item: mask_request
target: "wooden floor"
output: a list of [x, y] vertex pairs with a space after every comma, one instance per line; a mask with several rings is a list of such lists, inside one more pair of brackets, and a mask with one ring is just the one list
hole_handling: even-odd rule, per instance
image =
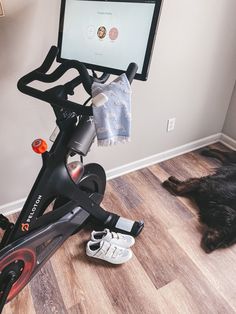
[[[71, 314], [82, 313], [94, 314], [131, 313], [182, 313], [236, 313], [236, 245], [230, 248], [214, 252], [208, 255], [200, 249], [201, 228], [198, 222], [195, 205], [189, 199], [172, 196], [159, 184], [168, 177], [174, 175], [181, 179], [185, 179], [189, 177], [205, 175], [214, 170], [217, 162], [203, 157], [196, 151], [129, 174], [113, 180], [108, 183], [103, 206], [128, 218], [137, 219], [143, 218], [145, 222], [145, 228], [137, 239], [133, 249], [134, 256], [128, 263], [118, 266], [88, 260], [85, 254], [85, 245], [89, 238], [89, 231], [82, 231], [69, 239], [65, 244], [50, 260], [23, 291], [10, 303], [5, 306], [4, 314], [32, 314], [67, 313]], [[215, 146], [222, 148], [221, 144]]]

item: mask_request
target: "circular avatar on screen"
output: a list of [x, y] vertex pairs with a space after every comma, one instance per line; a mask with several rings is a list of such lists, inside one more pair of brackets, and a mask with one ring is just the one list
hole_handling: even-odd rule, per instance
[[117, 28], [115, 27], [114, 27], [110, 29], [109, 34], [109, 38], [114, 41], [115, 40], [117, 39], [119, 33]]
[[97, 31], [97, 36], [101, 39], [105, 38], [107, 32], [105, 26], [100, 26]]

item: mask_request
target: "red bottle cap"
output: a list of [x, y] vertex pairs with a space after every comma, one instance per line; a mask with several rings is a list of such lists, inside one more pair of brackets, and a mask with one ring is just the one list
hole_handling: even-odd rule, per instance
[[42, 154], [47, 151], [47, 145], [46, 141], [45, 141], [42, 139], [37, 139], [35, 140], [34, 140], [32, 144], [32, 148], [34, 151], [35, 152], [39, 154]]

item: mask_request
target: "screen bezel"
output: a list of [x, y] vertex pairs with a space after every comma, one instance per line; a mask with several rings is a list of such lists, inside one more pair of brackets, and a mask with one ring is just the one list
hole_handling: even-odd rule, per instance
[[[155, 4], [152, 21], [149, 34], [144, 60], [143, 67], [141, 73], [137, 73], [134, 78], [138, 80], [146, 81], [148, 77], [149, 68], [151, 60], [154, 45], [156, 37], [156, 33], [158, 25], [160, 14], [162, 0], [156, 0], [148, 1], [150, 0], [145, 1], [137, 0], [132, 1], [130, 0], [85, 0], [88, 1], [93, 1], [116, 2], [125, 2], [142, 3], [147, 2], [147, 3], [151, 2], [151, 3], [155, 2]], [[59, 24], [58, 43], [59, 53], [57, 57], [57, 61], [61, 63], [67, 59], [61, 57], [62, 45], [63, 30], [64, 24], [64, 17], [66, 2], [68, 0], [61, 0], [60, 20]], [[103, 66], [87, 63], [86, 63], [81, 60], [82, 63], [89, 69], [96, 71], [117, 75], [121, 75], [126, 70], [122, 70]]]

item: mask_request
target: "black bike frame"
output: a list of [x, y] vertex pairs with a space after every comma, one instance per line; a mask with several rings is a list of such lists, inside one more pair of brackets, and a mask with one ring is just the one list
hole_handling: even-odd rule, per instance
[[[66, 166], [69, 150], [67, 147], [68, 142], [75, 127], [77, 119], [74, 117], [67, 120], [64, 120], [60, 126], [61, 129], [54, 144], [49, 152], [46, 152], [42, 155], [43, 159], [43, 166], [29, 195], [13, 229], [5, 245], [14, 241], [20, 238], [29, 232], [55, 222], [60, 218], [78, 206], [86, 209], [86, 211], [103, 224], [108, 219], [110, 214], [101, 208], [98, 204], [93, 201], [92, 197], [89, 198], [87, 194], [79, 189], [75, 182], [71, 178]], [[58, 208], [54, 211], [49, 212], [43, 215], [48, 205], [57, 197], [65, 197], [71, 200], [65, 205]]]
[[[126, 233], [136, 236], [140, 233], [144, 225], [143, 221], [134, 221], [123, 218], [113, 213], [106, 211], [99, 205], [103, 197], [106, 182], [104, 169], [99, 164], [89, 164], [85, 166], [85, 173], [79, 181], [75, 182], [72, 178], [67, 167], [68, 158], [72, 153], [69, 143], [77, 125], [77, 116], [85, 115], [89, 117], [92, 112], [91, 106], [87, 107], [68, 101], [68, 94], [72, 94], [75, 87], [82, 83], [87, 91], [90, 92], [92, 79], [89, 75], [84, 65], [76, 61], [68, 61], [61, 65], [52, 74], [46, 74], [56, 56], [58, 51], [57, 47], [52, 47], [41, 67], [28, 74], [19, 80], [18, 87], [22, 92], [50, 103], [56, 115], [56, 121], [60, 131], [50, 150], [42, 154], [43, 165], [19, 216], [15, 224], [9, 223], [0, 245], [0, 265], [1, 271], [0, 288], [0, 313], [6, 301], [10, 300], [26, 285], [42, 266], [67, 238], [79, 230], [89, 218], [95, 218], [97, 225], [110, 228], [115, 231]], [[76, 68], [81, 75], [64, 85], [60, 85], [45, 91], [40, 91], [27, 85], [35, 80], [46, 82], [53, 82], [57, 80], [70, 68]], [[131, 84], [138, 67], [134, 64], [130, 64], [126, 72], [127, 77]], [[48, 207], [55, 199], [60, 201], [54, 204], [54, 208], [48, 212], [44, 213]], [[105, 72], [99, 80], [104, 83], [109, 77]], [[96, 187], [89, 186], [94, 183]]]

